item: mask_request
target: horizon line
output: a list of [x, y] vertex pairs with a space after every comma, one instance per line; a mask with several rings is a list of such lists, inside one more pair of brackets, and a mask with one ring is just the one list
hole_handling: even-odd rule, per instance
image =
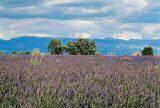
[[[7, 41], [9, 41], [13, 39], [25, 37], [32, 38], [30, 37], [37, 38], [71, 38], [69, 39], [74, 38], [72, 39], [83, 38], [81, 37], [71, 37], [57, 36], [52, 37], [50, 36], [36, 36], [32, 35], [34, 36], [21, 36], [15, 37], [8, 39], [4, 39], [0, 38], [0, 40]], [[125, 39], [119, 38], [109, 37], [99, 38], [95, 38], [89, 37], [86, 39], [102, 39], [100, 40], [109, 39], [114, 39], [127, 41], [132, 40], [160, 40], [160, 38], [154, 38], [152, 39], [153, 38], [149, 39], [144, 39], [146, 38], [138, 39], [133, 39], [135, 38], [129, 39]]]

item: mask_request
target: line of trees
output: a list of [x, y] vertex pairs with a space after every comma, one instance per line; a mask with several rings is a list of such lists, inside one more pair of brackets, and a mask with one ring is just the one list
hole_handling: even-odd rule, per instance
[[[50, 53], [51, 54], [58, 55], [62, 54], [67, 53], [71, 55], [99, 55], [99, 53], [97, 51], [96, 46], [96, 42], [92, 40], [80, 38], [78, 38], [75, 42], [71, 41], [68, 42], [67, 45], [63, 45], [61, 41], [57, 39], [52, 40], [49, 44], [48, 49], [48, 50]], [[145, 56], [149, 56], [154, 55], [154, 52], [152, 47], [150, 46], [145, 47], [141, 52], [141, 55]]]
[[51, 53], [49, 54], [53, 54], [57, 55], [67, 53], [71, 55], [97, 55], [98, 53], [96, 47], [96, 42], [92, 40], [80, 38], [79, 38], [75, 41], [70, 41], [66, 44], [68, 45], [63, 45], [61, 41], [57, 39], [52, 40], [49, 44], [48, 47], [48, 51]]
[[[94, 41], [89, 39], [79, 38], [75, 41], [68, 41], [67, 45], [62, 45], [64, 44], [60, 41], [62, 40], [54, 39], [53, 40], [49, 42], [48, 48], [48, 52], [53, 55], [53, 54], [56, 55], [68, 54], [71, 55], [99, 55], [98, 51], [97, 53], [96, 42]], [[140, 53], [139, 55], [139, 52], [137, 56], [140, 55], [147, 56], [154, 55], [154, 52], [152, 47], [150, 46], [148, 46], [144, 48]], [[18, 52], [15, 51], [11, 53], [15, 55], [20, 54], [30, 54], [32, 53], [25, 51], [27, 52]], [[0, 55], [5, 53], [1, 51], [0, 50]]]

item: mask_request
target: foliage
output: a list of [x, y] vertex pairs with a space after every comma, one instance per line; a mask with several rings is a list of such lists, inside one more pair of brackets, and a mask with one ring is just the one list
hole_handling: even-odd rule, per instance
[[19, 52], [14, 51], [11, 53], [17, 55], [18, 53]]
[[67, 43], [67, 47], [66, 51], [71, 55], [76, 55], [80, 54], [75, 42], [68, 41], [70, 42]]
[[22, 52], [18, 52], [14, 51], [11, 53], [16, 55], [19, 54], [32, 54], [28, 51]]
[[153, 55], [154, 55], [153, 48], [150, 46], [146, 47], [142, 50], [142, 55], [146, 56]]
[[61, 41], [57, 39], [55, 39], [51, 41], [48, 46], [48, 51], [52, 54], [58, 55], [63, 54], [63, 53], [65, 49], [65, 47], [63, 46]]
[[4, 54], [4, 52], [2, 51], [0, 51], [0, 55]]
[[[35, 66], [29, 65], [30, 55], [19, 55], [14, 59], [14, 62], [10, 56], [4, 56], [4, 59], [0, 59], [0, 105], [3, 108], [53, 108], [71, 108], [135, 108], [159, 108], [160, 102], [160, 85], [159, 80], [160, 73], [153, 68], [156, 63], [155, 61], [156, 57], [147, 57], [143, 56], [139, 57], [130, 57], [133, 58], [129, 61], [125, 61], [124, 57], [115, 57], [93, 56], [68, 56], [64, 57], [60, 56], [47, 56], [47, 64], [42, 64]], [[152, 62], [145, 64], [146, 59]], [[35, 53], [35, 57], [40, 54]]]
[[97, 50], [96, 49], [96, 45], [95, 41], [91, 41], [93, 40], [78, 38], [80, 39], [77, 39], [76, 45], [79, 50], [79, 52], [83, 55], [95, 55]]
[[[13, 84], [12, 80], [13, 82], [13, 77], [11, 78], [1, 79], [0, 80], [0, 104], [1, 108], [17, 108], [21, 107], [19, 106], [17, 98], [18, 90], [15, 86], [16, 85], [11, 85]], [[7, 95], [4, 94], [7, 93]], [[0, 77], [1, 78], [2, 78], [2, 76]]]
[[70, 53], [68, 54], [75, 55], [79, 54], [84, 55], [96, 55], [97, 54], [96, 45], [95, 41], [94, 41], [87, 39], [80, 38], [75, 42], [68, 42], [67, 47], [68, 47], [67, 51]]
[[31, 54], [31, 52], [27, 51], [23, 52], [18, 53], [20, 54]]
[[102, 55], [97, 51], [96, 50], [95, 55]]
[[59, 55], [61, 54], [62, 55], [65, 49], [64, 46], [58, 46], [54, 48], [54, 53], [52, 54]]

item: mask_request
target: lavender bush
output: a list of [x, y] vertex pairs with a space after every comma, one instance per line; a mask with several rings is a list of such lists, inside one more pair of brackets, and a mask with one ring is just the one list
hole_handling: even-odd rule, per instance
[[82, 108], [125, 108], [160, 108], [160, 73], [158, 68], [154, 68], [158, 65], [160, 58], [156, 57], [130, 57], [126, 58], [122, 57], [96, 56], [52, 56], [50, 55], [46, 56], [47, 62], [38, 65], [34, 65], [30, 63], [31, 57], [30, 55], [18, 55], [14, 58], [7, 55], [0, 58], [0, 107], [6, 108], [10, 107], [21, 108]]

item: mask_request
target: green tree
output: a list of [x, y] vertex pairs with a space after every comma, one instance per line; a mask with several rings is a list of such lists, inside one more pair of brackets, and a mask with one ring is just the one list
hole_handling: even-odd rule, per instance
[[150, 55], [154, 55], [153, 48], [150, 46], [146, 47], [142, 50], [142, 55], [146, 56]]
[[79, 54], [84, 55], [96, 55], [97, 54], [96, 45], [95, 41], [90, 40], [88, 39], [79, 38], [75, 41], [77, 42], [68, 42], [67, 47], [67, 51], [70, 53], [68, 54], [75, 55]]
[[70, 42], [67, 43], [67, 47], [66, 51], [71, 55], [78, 55], [79, 53], [79, 51], [77, 47], [75, 42], [68, 41]]
[[51, 54], [60, 55], [58, 54], [63, 54], [63, 53], [65, 49], [65, 47], [63, 46], [61, 41], [57, 39], [55, 39], [51, 41], [48, 46], [48, 50]]
[[95, 55], [97, 51], [96, 49], [96, 45], [95, 41], [87, 39], [86, 39], [81, 38], [77, 39], [76, 45], [79, 50], [79, 52], [83, 55]]

